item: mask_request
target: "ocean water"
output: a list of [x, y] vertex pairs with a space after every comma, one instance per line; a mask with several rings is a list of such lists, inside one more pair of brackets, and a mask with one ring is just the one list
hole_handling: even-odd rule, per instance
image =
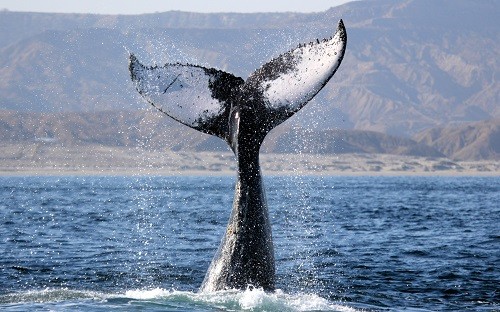
[[0, 311], [487, 311], [500, 311], [500, 177], [265, 177], [265, 183], [272, 222], [276, 257], [278, 291], [266, 293], [258, 289], [201, 294], [197, 292], [225, 229], [233, 199], [234, 177], [81, 177], [0, 177]]

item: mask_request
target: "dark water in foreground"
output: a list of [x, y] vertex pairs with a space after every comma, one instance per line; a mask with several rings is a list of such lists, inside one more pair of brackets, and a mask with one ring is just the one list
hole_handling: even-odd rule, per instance
[[479, 178], [465, 177], [330, 177], [269, 177], [265, 181], [273, 226], [279, 292], [268, 294], [255, 290], [202, 294], [196, 292], [222, 236], [230, 212], [234, 179], [229, 177], [0, 177], [0, 311], [358, 311], [500, 311], [500, 177]]

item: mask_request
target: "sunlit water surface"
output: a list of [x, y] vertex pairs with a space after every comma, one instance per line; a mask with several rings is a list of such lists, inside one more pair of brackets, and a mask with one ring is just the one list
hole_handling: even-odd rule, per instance
[[240, 311], [500, 311], [500, 177], [267, 177], [265, 181], [272, 222], [276, 256], [278, 292], [268, 293], [255, 289], [205, 294], [197, 292], [225, 229], [232, 202], [234, 177], [0, 177], [0, 310], [7, 311]]

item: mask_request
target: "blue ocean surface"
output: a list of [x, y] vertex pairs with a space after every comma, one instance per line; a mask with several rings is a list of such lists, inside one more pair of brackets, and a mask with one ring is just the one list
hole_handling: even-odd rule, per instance
[[230, 212], [234, 190], [234, 177], [114, 177], [77, 176], [73, 177], [0, 177], [0, 311], [500, 311], [500, 177], [266, 177], [265, 182], [272, 223], [276, 257], [278, 291], [270, 294], [256, 289], [202, 294], [197, 291], [225, 230]]

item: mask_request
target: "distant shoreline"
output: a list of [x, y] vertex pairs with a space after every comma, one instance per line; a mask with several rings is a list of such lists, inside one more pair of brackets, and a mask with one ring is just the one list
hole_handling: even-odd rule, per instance
[[[157, 151], [134, 148], [98, 146], [72, 147], [57, 148], [49, 145], [40, 144], [32, 146], [20, 145], [3, 146], [0, 152], [0, 176], [236, 176], [236, 162], [233, 155], [228, 152]], [[261, 168], [265, 176], [500, 176], [500, 162], [494, 160], [482, 161], [456, 161], [445, 158], [402, 156], [383, 154], [338, 154], [334, 155], [300, 154], [272, 154], [262, 153], [260, 157]]]
[[[126, 172], [127, 173], [105, 172], [38, 172], [18, 172], [11, 174], [4, 172], [0, 172], [0, 177], [83, 177], [228, 177], [235, 176], [236, 173], [231, 174], [227, 173], [215, 173], [215, 174], [204, 172], [183, 172], [178, 174], [161, 172], [156, 174], [138, 174]], [[500, 174], [482, 173], [449, 173], [427, 174], [422, 174], [416, 173], [412, 174], [402, 173], [371, 173], [367, 172], [363, 173], [348, 173], [342, 172], [337, 175], [333, 174], [292, 174], [288, 173], [278, 174], [268, 174], [264, 173], [264, 177], [333, 177], [500, 177]]]
[[[59, 170], [53, 169], [25, 170], [11, 171], [4, 168], [0, 168], [0, 177], [63, 177], [68, 176], [125, 177], [143, 177], [152, 176], [175, 177], [175, 176], [226, 177], [236, 176], [236, 171], [232, 172], [226, 171], [166, 171], [160, 170], [156, 171], [148, 170], [147, 171], [141, 170], [137, 171], [131, 170], [122, 171], [116, 170], [108, 170], [104, 171], [94, 170]], [[262, 171], [265, 177], [281, 176], [288, 177], [313, 176], [332, 177], [336, 176], [355, 177], [369, 176], [370, 177], [395, 177], [399, 176], [416, 177], [489, 177], [500, 177], [500, 172], [456, 171], [411, 172], [399, 171], [373, 172], [375, 171], [351, 172], [347, 171], [331, 172], [297, 172], [285, 171], [287, 172]]]

